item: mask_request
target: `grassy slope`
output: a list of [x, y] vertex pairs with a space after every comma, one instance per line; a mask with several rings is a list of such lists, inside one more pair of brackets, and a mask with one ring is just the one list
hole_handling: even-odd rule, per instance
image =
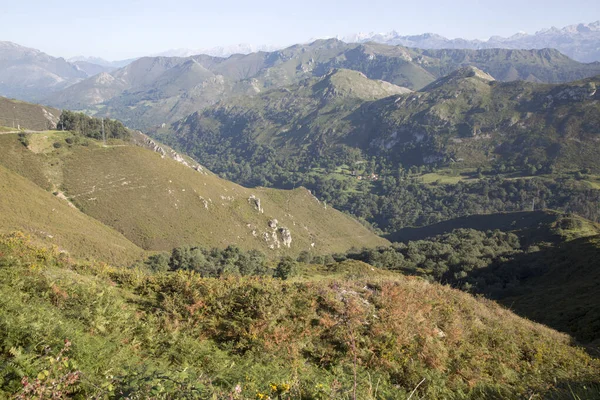
[[33, 104], [23, 102], [0, 97], [0, 125], [17, 128], [19, 125], [21, 129], [40, 130], [50, 129], [55, 127], [62, 111], [54, 108]]
[[[389, 236], [389, 240], [402, 241], [421, 240], [438, 235], [446, 234], [460, 228], [467, 228], [485, 231], [496, 229], [517, 234], [520, 238], [522, 247], [528, 251], [497, 262], [488, 268], [474, 272], [474, 282], [481, 278], [491, 286], [481, 291], [486, 295], [510, 308], [520, 315], [567, 333], [589, 346], [592, 353], [597, 353], [600, 346], [600, 304], [597, 300], [600, 295], [600, 269], [597, 261], [600, 257], [600, 225], [582, 218], [547, 210], [543, 211], [506, 213], [463, 217], [420, 228], [407, 228]], [[498, 283], [491, 285], [490, 278]]]
[[[27, 135], [31, 145], [27, 149], [19, 143], [16, 134], [0, 135], [0, 142], [3, 153], [0, 164], [26, 177], [44, 189], [65, 192], [81, 210], [123, 234], [138, 246], [153, 250], [169, 250], [173, 247], [184, 244], [223, 247], [234, 243], [244, 248], [258, 248], [273, 255], [296, 254], [303, 250], [312, 250], [320, 254], [343, 251], [353, 246], [361, 247], [387, 244], [386, 240], [378, 237], [349, 217], [318, 202], [304, 189], [289, 191], [244, 188], [216, 177], [208, 172], [201, 173], [151, 151], [119, 142], [112, 147], [104, 148], [92, 140], [83, 139], [89, 146], [66, 145], [65, 139], [74, 135], [67, 132], [45, 132]], [[273, 231], [267, 223], [274, 218], [278, 220], [278, 227], [287, 227], [292, 233], [291, 249], [283, 248], [281, 231], [276, 233], [280, 248], [272, 238]], [[259, 213], [249, 199], [252, 194], [261, 199], [264, 214]], [[58, 150], [51, 145], [56, 141], [64, 144]], [[267, 232], [270, 236], [269, 242], [263, 238]]]
[[0, 136], [0, 149], [1, 153], [0, 160], [0, 164], [9, 169], [25, 177], [39, 186], [44, 189], [50, 190], [52, 185], [44, 172], [47, 168], [46, 160], [37, 156], [22, 145], [17, 139], [17, 134], [5, 134]]
[[0, 165], [0, 230], [5, 232], [15, 230], [22, 230], [30, 234], [42, 243], [55, 245], [70, 252], [74, 257], [90, 258], [118, 264], [127, 264], [142, 256], [143, 251], [117, 232], [75, 209], [21, 176]]
[[[313, 250], [319, 253], [343, 251], [353, 246], [372, 246], [386, 243], [357, 222], [335, 210], [322, 205], [304, 189], [285, 191], [265, 189], [247, 189], [209, 174], [200, 173], [169, 159], [163, 159], [156, 153], [136, 147], [126, 146], [107, 148], [91, 146], [75, 148], [65, 159], [63, 187], [68, 195], [81, 210], [123, 233], [135, 243], [147, 249], [168, 250], [179, 245], [190, 244], [223, 247], [234, 243], [243, 248], [256, 248], [274, 254], [296, 254], [303, 250]], [[278, 219], [278, 226], [290, 228], [293, 240], [290, 249], [270, 251], [269, 246], [274, 241], [266, 242], [262, 235], [273, 232], [268, 226], [269, 219]], [[249, 199], [252, 194], [260, 199], [264, 214], [259, 213]]]
[[[572, 345], [568, 336], [518, 317], [498, 305], [440, 285], [378, 271], [359, 262], [342, 262], [322, 271], [320, 280], [299, 278], [290, 283], [278, 280], [247, 278], [203, 279], [186, 273], [149, 274], [139, 271], [65, 262], [55, 253], [37, 249], [18, 237], [0, 236], [0, 322], [3, 344], [0, 359], [6, 363], [0, 393], [7, 394], [21, 390], [21, 376], [35, 377], [43, 369], [50, 371], [44, 382], [56, 381], [62, 374], [48, 363], [48, 351], [55, 356], [66, 338], [74, 344], [68, 356], [77, 365], [61, 372], [77, 369], [84, 373], [72, 388], [85, 398], [104, 393], [119, 397], [136, 393], [138, 398], [255, 398], [259, 392], [273, 395], [271, 385], [281, 386], [293, 398], [351, 398], [354, 385], [358, 399], [405, 398], [425, 378], [412, 398], [482, 399], [529, 398], [566, 395], [570, 389], [583, 391], [584, 383], [598, 382], [600, 364]], [[587, 384], [586, 398], [594, 396]]]

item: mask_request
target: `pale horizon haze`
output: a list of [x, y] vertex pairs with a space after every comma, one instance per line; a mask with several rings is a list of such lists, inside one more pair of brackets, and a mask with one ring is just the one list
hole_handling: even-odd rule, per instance
[[307, 0], [295, 3], [267, 0], [248, 2], [225, 0], [217, 2], [182, 0], [163, 1], [151, 0], [106, 0], [102, 2], [91, 2], [67, 0], [49, 5], [47, 1], [25, 1], [3, 4], [3, 22], [0, 26], [0, 41], [9, 41], [37, 49], [56, 57], [93, 56], [113, 60], [125, 59], [158, 53], [175, 48], [207, 48], [240, 44], [283, 46], [306, 42], [310, 39], [365, 32], [386, 32], [394, 30], [403, 35], [435, 33], [451, 38], [480, 39], [485, 40], [494, 35], [509, 36], [521, 31], [531, 33], [554, 26], [560, 28], [572, 24], [593, 22], [600, 19], [600, 4], [599, 0], [547, 1], [534, 0], [525, 2], [512, 0], [501, 2], [457, 0], [453, 2], [433, 0], [426, 3], [387, 0], [369, 2], [352, 0], [341, 3], [337, 2]]

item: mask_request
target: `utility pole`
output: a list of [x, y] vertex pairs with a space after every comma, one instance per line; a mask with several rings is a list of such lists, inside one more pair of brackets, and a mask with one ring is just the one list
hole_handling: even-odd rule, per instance
[[104, 124], [104, 118], [102, 118], [102, 132], [104, 147], [106, 147], [106, 138]]

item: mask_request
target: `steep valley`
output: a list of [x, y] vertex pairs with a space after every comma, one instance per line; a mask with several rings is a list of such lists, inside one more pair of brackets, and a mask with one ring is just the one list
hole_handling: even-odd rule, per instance
[[597, 399], [600, 395], [600, 275], [597, 261], [600, 256], [600, 65], [577, 63], [555, 50], [423, 50], [372, 43], [348, 44], [331, 38], [275, 51], [217, 57], [144, 57], [122, 66], [78, 64], [22, 49], [46, 76], [51, 68], [64, 68], [47, 84], [25, 90], [17, 81], [10, 89], [80, 113], [0, 98], [0, 398], [189, 399], [451, 399]]

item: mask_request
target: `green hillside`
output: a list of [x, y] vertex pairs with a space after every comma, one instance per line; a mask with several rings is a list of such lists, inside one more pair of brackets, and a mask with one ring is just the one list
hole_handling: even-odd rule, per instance
[[[265, 189], [247, 189], [214, 176], [202, 173], [143, 149], [126, 146], [106, 149], [97, 147], [81, 148], [65, 159], [65, 179], [63, 185], [67, 194], [82, 211], [115, 228], [143, 248], [155, 250], [167, 250], [185, 244], [225, 247], [230, 244], [236, 244], [243, 248], [255, 248], [278, 254], [296, 254], [304, 250], [314, 250], [322, 253], [342, 251], [356, 245], [376, 245], [384, 242], [352, 219], [321, 203], [310, 195], [305, 188], [292, 191], [280, 191]], [[289, 249], [283, 245], [281, 228], [287, 228], [291, 232], [292, 243]], [[259, 199], [264, 213], [259, 212], [251, 195]], [[275, 219], [279, 222], [276, 229], [269, 228], [269, 222]]]
[[497, 49], [467, 50], [458, 49], [422, 50], [414, 50], [424, 56], [440, 62], [429, 64], [426, 68], [438, 77], [444, 76], [461, 67], [469, 65], [485, 71], [497, 80], [504, 82], [522, 80], [541, 83], [562, 83], [577, 80], [599, 74], [596, 70], [600, 67], [600, 63], [580, 63], [554, 49], [549, 48], [537, 50], [512, 50], [495, 48]]
[[420, 228], [403, 229], [388, 238], [403, 241], [387, 247], [349, 252], [343, 257], [368, 263], [376, 267], [422, 277], [481, 295], [500, 302], [522, 316], [569, 334], [588, 347], [591, 354], [598, 354], [600, 335], [600, 309], [597, 300], [599, 294], [600, 270], [596, 261], [600, 255], [600, 225], [576, 216], [549, 211], [537, 211], [468, 216]]
[[365, 155], [383, 157], [408, 169], [412, 165], [447, 165], [451, 163], [464, 168], [488, 167], [501, 164], [521, 169], [531, 165], [554, 166], [565, 169], [598, 169], [597, 161], [600, 150], [597, 140], [600, 112], [597, 102], [600, 94], [596, 89], [600, 82], [598, 77], [562, 85], [541, 85], [522, 82], [500, 83], [480, 70], [469, 67], [457, 71], [429, 85], [419, 92], [391, 96], [394, 92], [379, 92], [380, 100], [369, 101], [365, 87], [373, 93], [378, 83], [357, 76], [344, 81], [338, 77], [351, 72], [338, 72], [318, 80], [267, 92], [252, 98], [235, 98], [198, 112], [173, 125], [174, 138], [169, 139], [206, 161], [208, 166], [219, 171], [224, 167], [218, 164], [224, 153], [261, 151], [255, 145], [272, 147], [279, 157], [314, 160], [337, 153], [346, 146], [359, 150]]
[[183, 271], [153, 274], [137, 269], [120, 269], [68, 260], [56, 252], [37, 248], [14, 234], [0, 237], [0, 324], [2, 335], [0, 392], [4, 397], [17, 394], [28, 399], [36, 390], [47, 395], [87, 398], [298, 398], [444, 398], [448, 399], [559, 398], [591, 399], [598, 395], [600, 363], [572, 345], [569, 337], [519, 317], [496, 304], [440, 285], [375, 269], [353, 260], [321, 267], [320, 279], [297, 278], [291, 282], [277, 279], [228, 277], [207, 279]]
[[[97, 141], [69, 132], [43, 132], [28, 135], [29, 146], [25, 148], [19, 141], [16, 134], [1, 136], [4, 143], [1, 163], [44, 187], [56, 192], [86, 214], [113, 228], [137, 245], [147, 250], [169, 250], [180, 245], [200, 245], [206, 247], [224, 247], [235, 244], [244, 249], [259, 249], [273, 257], [307, 251], [321, 254], [344, 251], [353, 246], [372, 246], [388, 243], [349, 217], [320, 202], [305, 189], [299, 188], [293, 191], [284, 191], [268, 189], [247, 189], [217, 177], [196, 164], [189, 163], [172, 151], [153, 142], [154, 151], [119, 140], [111, 139], [107, 148]], [[136, 141], [144, 141], [136, 136]]]
[[271, 90], [252, 97], [242, 96], [227, 100], [193, 114], [167, 128], [154, 131], [155, 135], [176, 148], [193, 156], [218, 174], [243, 185], [288, 188], [303, 185], [334, 206], [368, 222], [388, 234], [410, 226], [422, 226], [467, 215], [552, 208], [562, 212], [575, 213], [596, 222], [600, 221], [596, 202], [598, 197], [600, 105], [599, 77], [557, 85], [516, 82], [504, 83], [473, 67], [464, 67], [430, 84], [420, 91], [386, 96], [376, 101], [362, 95], [374, 91], [379, 82], [360, 75], [348, 80], [331, 78], [358, 73], [338, 69], [322, 78], [307, 80], [300, 84]]
[[0, 231], [5, 233], [18, 230], [30, 235], [35, 241], [48, 245], [55, 245], [61, 250], [65, 250], [74, 257], [94, 259], [121, 265], [130, 263], [143, 257], [144, 253], [142, 249], [138, 247], [117, 232], [90, 217], [71, 207], [64, 201], [45, 191], [30, 181], [0, 165]]
[[[504, 164], [518, 168], [526, 168], [526, 164], [535, 165], [551, 165], [565, 169], [591, 168], [597, 170], [597, 123], [600, 117], [600, 108], [597, 104], [598, 94], [596, 88], [600, 81], [598, 77], [561, 85], [543, 85], [520, 82], [510, 83], [498, 83], [480, 75], [480, 71], [469, 68], [458, 71], [427, 87], [420, 93], [392, 100], [381, 101], [371, 119], [366, 123], [377, 133], [371, 143], [379, 152], [384, 153], [389, 149], [398, 159], [409, 158], [409, 162], [420, 164], [436, 163], [441, 164], [455, 163], [465, 168]], [[411, 159], [408, 153], [415, 153], [416, 149], [417, 156]]]
[[345, 139], [342, 135], [355, 128], [353, 122], [349, 117], [366, 101], [378, 99], [411, 91], [380, 81], [371, 80], [359, 72], [347, 70], [334, 70], [320, 79], [312, 79], [295, 86], [269, 91], [255, 97], [238, 97], [192, 115], [174, 125], [176, 139], [189, 146], [189, 150], [193, 150], [195, 145], [203, 145], [202, 156], [211, 156], [207, 153], [220, 143], [245, 150], [244, 146], [252, 148], [254, 144], [274, 147], [281, 152], [280, 156], [294, 159], [308, 153], [315, 155], [322, 153], [322, 148], [330, 141], [332, 145]]

